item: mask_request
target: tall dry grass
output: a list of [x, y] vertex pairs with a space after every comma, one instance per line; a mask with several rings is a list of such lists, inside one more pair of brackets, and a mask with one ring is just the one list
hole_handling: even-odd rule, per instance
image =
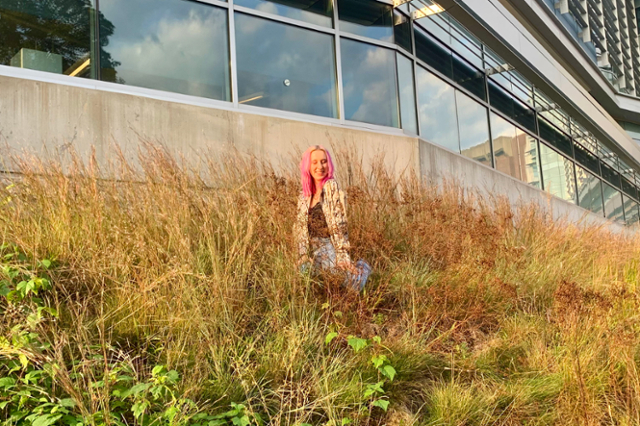
[[[338, 153], [339, 165], [350, 164], [349, 178], [342, 181], [349, 200], [348, 215], [353, 257], [367, 259], [375, 271], [362, 296], [349, 292], [328, 277], [310, 277], [297, 273], [291, 233], [299, 188], [295, 173], [274, 171], [269, 164], [239, 154], [206, 162], [192, 171], [160, 148], [149, 145], [134, 166], [121, 159], [109, 168], [75, 158], [64, 165], [25, 156], [12, 159], [19, 173], [1, 193], [0, 232], [4, 243], [15, 244], [32, 259], [50, 258], [55, 261], [52, 277], [60, 319], [48, 332], [52, 354], [62, 366], [58, 385], [77, 398], [83, 413], [103, 409], [109, 398], [98, 389], [89, 389], [90, 398], [81, 395], [96, 371], [88, 369], [84, 377], [65, 375], [64, 365], [73, 360], [89, 360], [96, 347], [109, 359], [124, 359], [141, 374], [160, 362], [181, 372], [183, 393], [213, 411], [226, 409], [230, 402], [243, 403], [275, 425], [338, 424], [346, 417], [359, 424], [500, 425], [537, 424], [615, 425], [640, 424], [640, 327], [638, 287], [638, 240], [600, 227], [582, 227], [554, 220], [527, 204], [515, 209], [502, 199], [484, 199], [453, 184], [438, 188], [425, 186], [413, 177], [396, 179], [379, 162], [365, 169], [356, 154]], [[389, 386], [390, 411], [366, 410], [362, 384], [376, 378], [367, 358], [353, 355], [344, 341], [346, 336], [380, 337], [399, 376]], [[326, 346], [323, 339], [331, 329], [341, 333], [334, 346]], [[0, 331], [9, 333], [7, 322]]]

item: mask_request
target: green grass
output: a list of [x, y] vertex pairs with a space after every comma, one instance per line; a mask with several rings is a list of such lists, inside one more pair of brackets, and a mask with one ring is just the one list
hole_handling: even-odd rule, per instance
[[[151, 370], [157, 364], [180, 373], [170, 392], [194, 402], [196, 409], [160, 398], [148, 409], [161, 411], [174, 406], [183, 414], [153, 424], [191, 424], [195, 412], [225, 413], [232, 403], [245, 405], [248, 421], [256, 422], [256, 413], [270, 425], [330, 424], [389, 425], [625, 425], [640, 424], [640, 327], [638, 283], [639, 244], [636, 237], [612, 233], [604, 227], [587, 227], [553, 220], [530, 204], [514, 209], [503, 199], [484, 199], [453, 184], [438, 188], [422, 185], [413, 176], [394, 178], [378, 163], [365, 169], [353, 154], [337, 152], [339, 165], [351, 164], [349, 176], [339, 176], [348, 197], [349, 226], [354, 258], [365, 258], [375, 270], [362, 296], [344, 289], [334, 277], [307, 277], [296, 272], [292, 229], [299, 186], [295, 172], [275, 171], [267, 164], [239, 154], [205, 161], [194, 171], [155, 147], [149, 146], [132, 165], [122, 160], [100, 170], [92, 158], [84, 162], [72, 156], [63, 165], [25, 157], [12, 159], [21, 173], [5, 183], [0, 195], [0, 232], [6, 253], [23, 253], [3, 258], [3, 265], [23, 268], [26, 274], [45, 274], [52, 284], [41, 302], [58, 310], [59, 319], [44, 319], [31, 329], [26, 315], [36, 302], [0, 300], [0, 335], [7, 339], [0, 347], [0, 378], [25, 353], [33, 370], [56, 364], [57, 371], [43, 387], [50, 398], [74, 400], [72, 412], [88, 424], [140, 424], [146, 421], [131, 414], [133, 400], [114, 397], [109, 376], [117, 368], [128, 372], [137, 384], [155, 380]], [[384, 379], [371, 363], [371, 356], [384, 354], [397, 373], [393, 380]], [[388, 411], [374, 405], [364, 390], [382, 380]], [[356, 354], [347, 343], [349, 335], [369, 339], [369, 347]], [[15, 344], [25, 330], [39, 333], [38, 341]], [[11, 404], [7, 403], [0, 415], [9, 425]], [[49, 269], [36, 264], [42, 258], [54, 261]], [[115, 413], [111, 420], [102, 420], [96, 413]], [[339, 333], [329, 345], [324, 340], [329, 332]], [[24, 378], [28, 368], [10, 373]], [[5, 391], [0, 401], [10, 401]]]

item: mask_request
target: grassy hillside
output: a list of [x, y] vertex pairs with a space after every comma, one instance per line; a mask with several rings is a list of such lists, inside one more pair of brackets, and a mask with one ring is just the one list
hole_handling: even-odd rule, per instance
[[[3, 243], [0, 293], [0, 422], [40, 426], [56, 424], [349, 425], [523, 425], [640, 425], [640, 299], [638, 291], [639, 241], [598, 228], [581, 228], [551, 220], [529, 205], [515, 210], [502, 200], [484, 200], [453, 185], [439, 189], [421, 186], [414, 179], [395, 180], [379, 165], [365, 171], [355, 156], [339, 153], [340, 181], [349, 198], [349, 225], [354, 259], [366, 258], [375, 270], [362, 296], [340, 287], [340, 277], [302, 275], [296, 271], [291, 230], [299, 185], [295, 173], [276, 173], [266, 164], [237, 156], [210, 162], [195, 172], [187, 169], [161, 151], [149, 146], [136, 169], [122, 161], [107, 170], [98, 170], [94, 162], [73, 161], [65, 168], [31, 158], [19, 160], [20, 175], [0, 193], [0, 232]], [[216, 176], [210, 187], [197, 176]]]

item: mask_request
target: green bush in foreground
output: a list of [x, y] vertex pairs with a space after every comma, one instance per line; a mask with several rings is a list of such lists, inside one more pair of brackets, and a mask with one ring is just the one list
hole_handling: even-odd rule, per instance
[[[0, 230], [4, 244], [0, 253], [0, 420], [7, 425], [284, 425], [399, 425], [640, 424], [638, 239], [599, 228], [552, 221], [530, 205], [513, 209], [503, 200], [486, 200], [451, 185], [440, 189], [421, 185], [414, 178], [394, 179], [379, 165], [365, 171], [354, 156], [338, 153], [338, 163], [351, 165], [348, 176], [338, 176], [348, 194], [350, 236], [357, 258], [366, 258], [376, 271], [362, 296], [346, 291], [333, 276], [304, 277], [295, 270], [291, 231], [298, 185], [295, 175], [276, 173], [267, 165], [239, 156], [211, 161], [194, 172], [152, 146], [133, 165], [123, 162], [106, 171], [72, 157], [65, 165], [28, 158], [13, 159], [20, 173], [0, 194]], [[199, 176], [217, 176], [207, 185]]]

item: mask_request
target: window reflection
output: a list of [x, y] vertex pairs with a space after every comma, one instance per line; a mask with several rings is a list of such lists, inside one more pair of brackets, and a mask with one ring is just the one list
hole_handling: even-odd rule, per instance
[[333, 13], [330, 0], [279, 0], [275, 1], [259, 0], [234, 0], [234, 5], [248, 7], [263, 12], [282, 16], [302, 21], [321, 26], [332, 27], [333, 22], [332, 17]]
[[383, 41], [393, 42], [393, 20], [392, 7], [388, 5], [374, 1], [368, 0], [338, 0], [338, 11], [340, 22], [340, 30], [367, 37]]
[[578, 205], [602, 216], [604, 211], [603, 207], [602, 188], [601, 180], [580, 166], [576, 166], [577, 191], [578, 195]]
[[624, 211], [622, 197], [621, 193], [608, 184], [603, 183], [603, 189], [605, 212], [605, 216], [609, 219], [621, 222], [624, 222]]
[[473, 159], [488, 166], [492, 166], [491, 150], [488, 129], [487, 109], [460, 91], [456, 91], [456, 101], [460, 142], [460, 151], [462, 155]]
[[413, 62], [409, 60], [409, 59], [398, 53], [397, 56], [398, 78], [400, 103], [401, 127], [405, 130], [416, 134], [418, 133], [417, 126], [414, 88], [413, 67]]
[[235, 13], [238, 78], [238, 95], [240, 103], [328, 117], [337, 117], [337, 103], [333, 36], [243, 14]]
[[452, 54], [453, 76], [453, 80], [461, 86], [468, 90], [482, 100], [486, 100], [486, 89], [485, 85], [484, 74], [456, 54]]
[[453, 78], [452, 57], [450, 50], [436, 41], [429, 35], [418, 27], [416, 25], [414, 33], [415, 37], [416, 55], [417, 57], [447, 77]]
[[396, 44], [402, 47], [409, 52], [412, 52], [411, 30], [411, 23], [409, 17], [397, 11], [394, 11], [394, 36]]
[[566, 158], [541, 142], [540, 147], [541, 166], [544, 185], [544, 190], [562, 199], [575, 203], [576, 201], [576, 186], [574, 178], [574, 165], [572, 161]]
[[417, 73], [416, 75], [419, 106], [419, 118], [422, 137], [430, 142], [440, 145], [458, 153], [459, 151], [459, 145], [456, 115], [454, 88], [422, 67], [417, 67]]
[[[0, 64], [79, 77], [92, 77], [92, 68], [95, 61], [91, 54], [92, 41], [95, 37], [92, 5], [91, 0], [78, 0], [52, 1], [32, 0], [10, 1], [2, 0], [0, 4]], [[105, 32], [112, 31], [112, 26], [105, 26]]]
[[627, 225], [632, 225], [638, 222], [639, 218], [639, 214], [638, 205], [635, 201], [628, 197], [623, 195], [624, 210], [625, 216], [625, 221]]
[[398, 98], [397, 94], [395, 53], [391, 50], [343, 38], [341, 42], [342, 72], [343, 77], [345, 117], [346, 119], [393, 127], [398, 127]]
[[491, 130], [493, 145], [495, 164], [496, 169], [520, 180], [528, 183], [535, 187], [540, 188], [540, 182], [539, 159], [537, 145], [537, 140], [502, 118], [495, 113], [491, 113]]
[[[175, 0], [100, 0], [100, 8], [104, 17], [100, 19], [101, 69], [102, 80], [223, 100], [230, 100], [229, 60], [227, 34], [227, 14], [224, 9], [191, 1]], [[110, 56], [113, 61], [104, 61]], [[111, 25], [111, 31], [104, 32]]]

